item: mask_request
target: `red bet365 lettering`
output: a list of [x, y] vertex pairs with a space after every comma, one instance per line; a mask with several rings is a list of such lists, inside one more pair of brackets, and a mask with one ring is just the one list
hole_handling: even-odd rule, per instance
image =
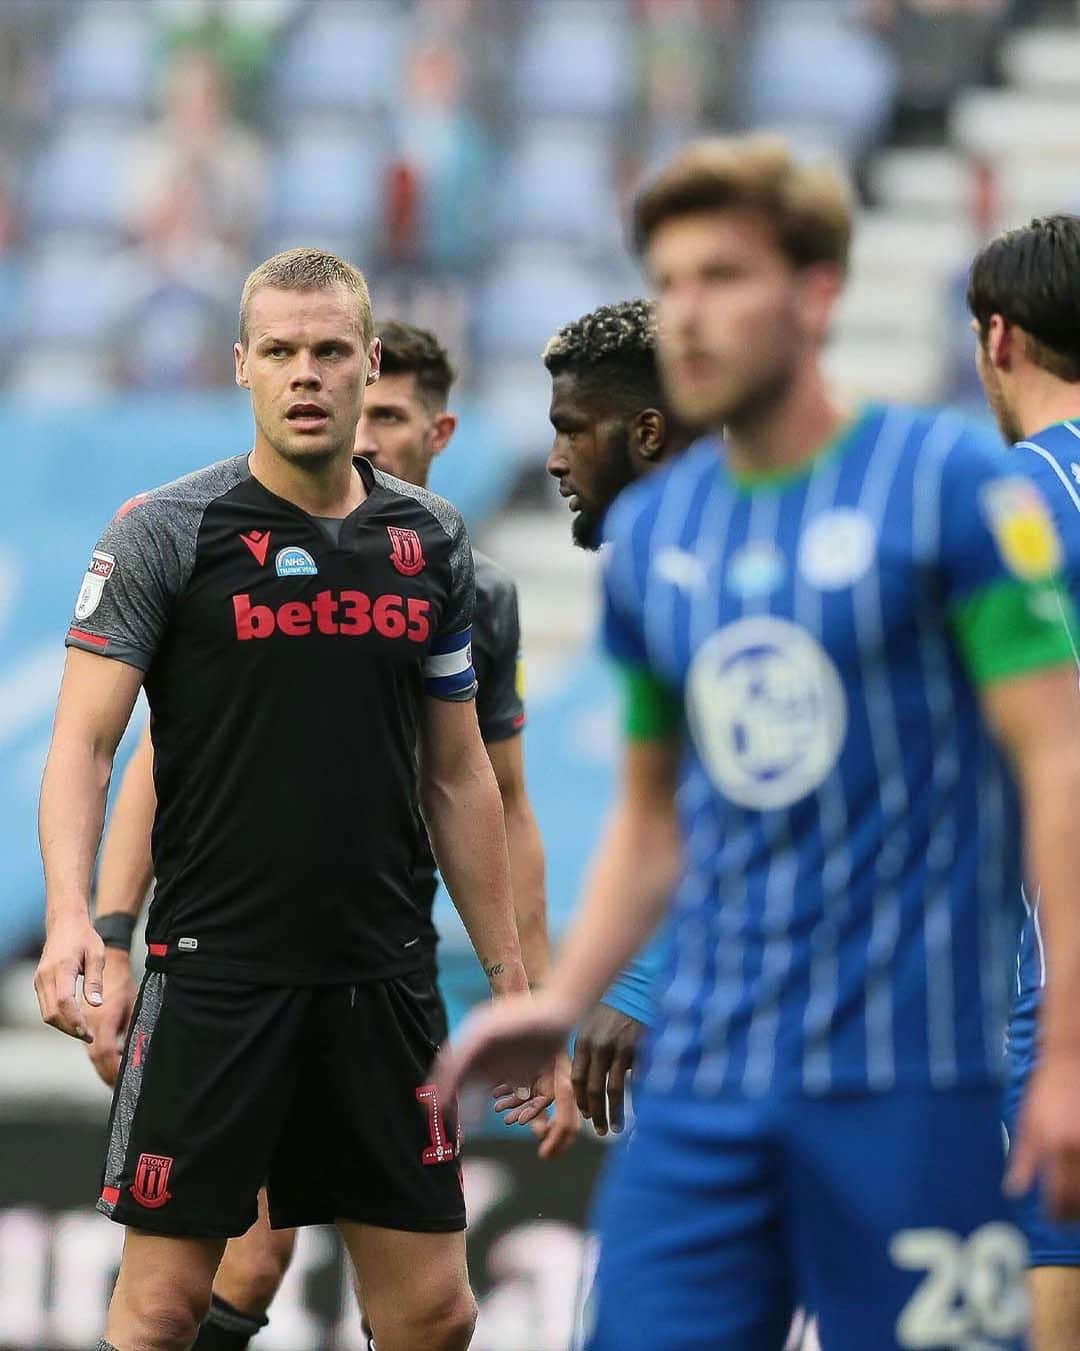
[[253, 604], [248, 593], [232, 597], [237, 640], [244, 641], [269, 638], [276, 633], [286, 637], [303, 637], [315, 633], [327, 636], [363, 636], [374, 630], [379, 636], [390, 639], [406, 638], [411, 642], [424, 643], [431, 635], [430, 601], [415, 597], [407, 598], [391, 593], [373, 598], [361, 591], [344, 590], [338, 595], [325, 589], [309, 601], [286, 601], [275, 609], [268, 605]]

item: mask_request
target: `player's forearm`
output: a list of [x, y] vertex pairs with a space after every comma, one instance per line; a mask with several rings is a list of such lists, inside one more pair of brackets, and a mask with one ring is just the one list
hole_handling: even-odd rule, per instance
[[91, 877], [102, 830], [105, 807], [112, 766], [112, 752], [83, 741], [64, 739], [53, 740], [44, 772], [39, 805], [39, 838], [46, 884], [46, 927], [71, 916], [85, 915], [88, 910]]
[[550, 973], [551, 959], [547, 922], [544, 854], [538, 825], [526, 795], [509, 801], [503, 796], [503, 805], [511, 875], [514, 912], [522, 958], [530, 985], [535, 986], [546, 983]]
[[96, 909], [98, 913], [123, 913], [136, 917], [140, 914], [153, 879], [151, 836], [156, 807], [156, 795], [153, 778], [153, 749], [148, 735], [144, 734], [123, 776], [102, 847], [98, 873]]
[[681, 848], [674, 815], [639, 812], [622, 803], [612, 817], [597, 854], [578, 916], [562, 946], [548, 986], [564, 1006], [569, 1020], [575, 1023], [598, 1001], [616, 976], [655, 930], [664, 913], [679, 875]]
[[1023, 782], [1025, 829], [1029, 867], [1040, 894], [1039, 916], [1047, 954], [1046, 982], [1041, 1009], [1041, 1037], [1044, 1045], [1057, 1044], [1080, 1048], [1080, 1001], [1076, 998], [1080, 985], [1080, 906], [1077, 894], [1077, 880], [1080, 874], [1075, 818], [1075, 803], [1080, 800], [1080, 740], [1074, 739], [1044, 748], [1037, 762], [1029, 766]]
[[483, 754], [445, 778], [429, 778], [424, 787], [423, 807], [434, 853], [445, 883], [495, 995], [523, 991], [528, 987], [513, 911], [510, 871], [501, 802], [495, 778]]

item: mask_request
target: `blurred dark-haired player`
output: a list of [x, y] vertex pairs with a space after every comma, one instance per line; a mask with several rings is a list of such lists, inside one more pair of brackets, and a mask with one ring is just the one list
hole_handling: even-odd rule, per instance
[[[601, 544], [603, 519], [617, 496], [626, 486], [684, 451], [694, 436], [672, 411], [662, 389], [657, 361], [654, 305], [646, 299], [635, 299], [599, 308], [560, 327], [544, 349], [543, 360], [553, 380], [549, 416], [555, 435], [546, 466], [573, 514], [572, 535], [577, 546], [595, 551]], [[656, 1017], [655, 997], [662, 956], [658, 939], [638, 953], [576, 1029], [572, 1075], [578, 1105], [600, 1135], [623, 1130], [624, 1092], [640, 1036]]]
[[[516, 588], [506, 572], [474, 549], [477, 603], [473, 626], [472, 656], [478, 684], [476, 703], [479, 726], [499, 785], [507, 831], [517, 927], [527, 975], [534, 986], [546, 979], [549, 965], [542, 845], [525, 785], [521, 733], [525, 717], [520, 688], [520, 635]], [[136, 994], [128, 954], [131, 932], [154, 874], [149, 837], [155, 808], [152, 744], [147, 732], [125, 774], [103, 846], [97, 891], [99, 928], [108, 934], [104, 1004], [87, 1012], [87, 1024], [95, 1039], [87, 1051], [106, 1084], [114, 1084]], [[432, 463], [451, 441], [458, 421], [446, 406], [455, 373], [446, 352], [430, 332], [395, 320], [375, 325], [381, 346], [380, 379], [368, 392], [357, 428], [355, 450], [382, 472], [421, 488], [426, 487]], [[195, 1345], [195, 1351], [239, 1351], [262, 1326], [293, 1255], [296, 1230], [269, 1228], [265, 1196], [261, 1192], [259, 1218], [244, 1236], [230, 1239], [215, 1277], [213, 1302]], [[414, 894], [425, 918], [423, 940], [429, 980], [436, 986], [436, 934], [430, 918], [436, 887], [436, 865], [425, 833], [415, 869]], [[569, 1093], [564, 1091], [555, 1122], [537, 1117], [533, 1128], [543, 1135], [541, 1154], [547, 1158], [567, 1148], [577, 1130], [577, 1119]], [[446, 1035], [446, 1014], [438, 1001], [436, 1041]]]
[[35, 981], [44, 1021], [89, 1041], [76, 981], [83, 974], [87, 1003], [100, 1003], [105, 949], [87, 914], [90, 884], [113, 755], [141, 684], [150, 704], [157, 803], [153, 834], [155, 892], [147, 928], [149, 956], [114, 1094], [99, 1209], [128, 1228], [102, 1349], [176, 1351], [194, 1342], [226, 1240], [250, 1229], [263, 1183], [275, 1226], [336, 1223], [347, 1247], [375, 1336], [386, 1348], [422, 1346], [460, 1351], [470, 1343], [476, 1312], [466, 1269], [463, 1202], [453, 1105], [440, 1098], [427, 1073], [440, 1016], [415, 873], [423, 821], [494, 994], [525, 990], [498, 787], [478, 729], [470, 648], [474, 598], [472, 553], [460, 515], [444, 500], [353, 457], [365, 390], [378, 379], [380, 349], [363, 274], [321, 250], [293, 249], [266, 261], [245, 282], [235, 354], [236, 382], [251, 392], [255, 447], [126, 503], [102, 535], [77, 600], [39, 813], [47, 887], [47, 938]]
[[999, 1107], [1010, 954], [1019, 923], [1021, 789], [1029, 853], [1065, 957], [1050, 967], [1046, 1059], [1029, 1095], [1024, 1134], [1057, 1202], [1080, 1213], [1080, 1082], [1072, 1049], [1080, 1042], [1080, 912], [1073, 903], [1080, 849], [1072, 813], [1080, 788], [1075, 669], [1053, 586], [1061, 549], [1046, 506], [992, 438], [954, 413], [879, 405], [849, 411], [828, 387], [820, 357], [845, 274], [852, 216], [847, 190], [829, 170], [797, 162], [780, 140], [757, 137], [694, 143], [669, 163], [638, 197], [634, 233], [656, 295], [664, 386], [680, 415], [717, 433], [622, 493], [605, 528], [604, 635], [627, 689], [621, 793], [547, 991], [475, 1013], [444, 1061], [440, 1083], [505, 1076], [550, 1053], [671, 906], [660, 1015], [637, 1075], [634, 1143], [613, 1158], [597, 1206], [602, 1237], [592, 1351], [778, 1350], [789, 1334], [795, 1301], [815, 1311], [827, 1351], [1019, 1347], [1025, 1322], [1023, 1238], [1006, 1220]]
[[[1080, 218], [1059, 214], [1007, 232], [990, 241], [973, 261], [967, 297], [978, 341], [976, 365], [990, 405], [1005, 437], [1015, 444], [1015, 466], [1034, 480], [1050, 505], [1065, 553], [1064, 579], [1076, 610], [1080, 610]], [[1028, 1240], [1033, 1351], [1075, 1351], [1080, 1345], [1080, 1225], [1060, 1222], [1050, 1214], [1040, 1187], [1034, 1185], [1017, 1197], [1018, 1221]], [[1067, 963], [1070, 954], [1044, 942], [1037, 876], [1024, 892], [1026, 912], [1016, 969], [1016, 989], [1007, 1042], [1008, 1076], [1004, 1117], [1010, 1139], [1015, 1135], [1021, 1118], [1021, 1104], [1039, 1060], [1037, 1024], [1048, 964]], [[1063, 975], [1071, 1000], [1080, 989], [1080, 972], [1068, 968]], [[1074, 1074], [1080, 1075], [1080, 1046], [1073, 1046]]]

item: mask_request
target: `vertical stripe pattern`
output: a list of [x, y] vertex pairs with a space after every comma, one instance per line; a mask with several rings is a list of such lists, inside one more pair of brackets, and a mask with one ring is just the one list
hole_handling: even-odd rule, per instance
[[672, 906], [668, 964], [646, 1074], [653, 1090], [758, 1095], [783, 1090], [822, 1093], [982, 1081], [997, 1077], [1010, 971], [1008, 939], [1019, 874], [1014, 788], [983, 719], [949, 620], [953, 601], [1006, 575], [979, 506], [981, 483], [1002, 473], [997, 452], [955, 414], [876, 408], [867, 411], [843, 444], [788, 481], [749, 488], [733, 480], [716, 445], [701, 443], [659, 481], [631, 489], [614, 525], [617, 562], [608, 583], [609, 603], [633, 619], [630, 650], [687, 700], [687, 736], [677, 803], [684, 844], [684, 873]]

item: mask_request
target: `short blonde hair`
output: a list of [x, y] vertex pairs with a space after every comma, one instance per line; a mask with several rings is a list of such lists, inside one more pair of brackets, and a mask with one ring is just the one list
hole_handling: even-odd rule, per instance
[[374, 335], [374, 321], [368, 285], [362, 271], [333, 254], [315, 248], [298, 247], [281, 252], [264, 261], [249, 274], [242, 290], [239, 318], [239, 341], [246, 348], [248, 340], [248, 312], [252, 298], [257, 291], [266, 287], [296, 291], [321, 290], [339, 285], [355, 298], [364, 345], [370, 345]]
[[795, 268], [825, 261], [846, 271], [852, 226], [853, 203], [850, 190], [840, 175], [829, 167], [798, 164], [783, 138], [767, 135], [699, 140], [688, 145], [643, 188], [635, 203], [632, 221], [633, 246], [641, 255], [662, 223], [681, 216], [722, 209], [742, 209], [759, 213], [773, 230], [778, 247]]

